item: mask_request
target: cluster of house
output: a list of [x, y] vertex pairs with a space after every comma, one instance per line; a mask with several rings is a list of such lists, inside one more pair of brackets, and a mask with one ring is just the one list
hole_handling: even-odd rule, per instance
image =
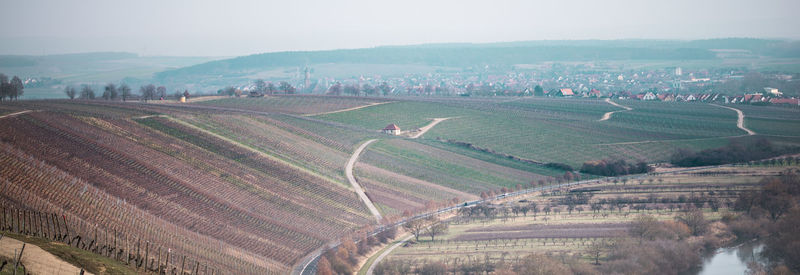
[[692, 101], [707, 102], [719, 102], [729, 104], [779, 104], [800, 106], [800, 99], [783, 97], [783, 94], [774, 88], [766, 87], [763, 93], [753, 93], [741, 95], [727, 95], [716, 93], [690, 94], [662, 93], [650, 92], [646, 92], [638, 94], [632, 94], [628, 92], [624, 92], [612, 93], [607, 96], [598, 90], [594, 89], [576, 94], [572, 89], [564, 88], [553, 91], [545, 91], [545, 95], [551, 95], [565, 97], [608, 97], [618, 99], [628, 99], [648, 101], [663, 101], [668, 102], [679, 101], [694, 102]]

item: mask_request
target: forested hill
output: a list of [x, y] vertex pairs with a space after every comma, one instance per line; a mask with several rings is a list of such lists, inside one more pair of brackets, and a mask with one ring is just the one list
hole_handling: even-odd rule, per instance
[[560, 45], [556, 43], [528, 44], [520, 43], [498, 44], [441, 44], [410, 46], [398, 46], [340, 50], [266, 53], [221, 60], [158, 73], [156, 78], [164, 78], [203, 74], [221, 74], [246, 70], [325, 63], [378, 64], [415, 64], [459, 67], [486, 64], [520, 64], [547, 61], [619, 60], [690, 60], [715, 58], [714, 53], [706, 49], [698, 48], [652, 47], [633, 47], [621, 45], [602, 46], [592, 41], [564, 41]]

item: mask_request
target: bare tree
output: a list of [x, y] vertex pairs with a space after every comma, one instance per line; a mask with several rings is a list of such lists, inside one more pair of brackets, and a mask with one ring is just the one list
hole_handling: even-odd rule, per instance
[[112, 83], [108, 83], [104, 88], [103, 99], [108, 100], [114, 100], [118, 97], [118, 93], [116, 85]]
[[76, 90], [74, 87], [70, 86], [66, 86], [64, 90], [64, 92], [70, 99], [74, 99], [76, 95]]
[[422, 234], [425, 227], [423, 222], [420, 220], [413, 220], [408, 222], [403, 225], [405, 229], [409, 230], [412, 234], [414, 234], [416, 240], [418, 243], [420, 235]]
[[602, 253], [607, 249], [608, 245], [602, 241], [595, 241], [588, 247], [587, 252], [590, 256], [595, 261], [595, 265], [599, 265], [599, 260], [601, 256]]
[[131, 96], [131, 90], [129, 86], [126, 84], [124, 83], [120, 85], [118, 89], [119, 89], [123, 101], [126, 101], [127, 98]]
[[141, 86], [140, 89], [140, 94], [142, 94], [142, 97], [145, 101], [154, 99], [154, 98], [156, 94], [156, 87], [152, 84], [147, 84], [149, 85]]
[[446, 233], [448, 229], [448, 224], [446, 223], [440, 222], [436, 222], [427, 228], [425, 231], [426, 234], [431, 237], [431, 241], [434, 241], [434, 239], [436, 235], [440, 235]]
[[296, 90], [292, 85], [285, 81], [281, 81], [279, 85], [279, 90], [280, 90], [287, 94], [294, 94]]
[[0, 101], [4, 101], [5, 97], [10, 97], [10, 94], [11, 86], [9, 82], [8, 76], [4, 74], [0, 74]]
[[389, 86], [387, 82], [383, 82], [377, 87], [380, 92], [381, 92], [383, 96], [387, 96], [392, 90], [392, 87]]
[[11, 94], [15, 100], [17, 99], [24, 94], [24, 87], [23, 83], [19, 77], [15, 76], [14, 76], [11, 81], [10, 83], [11, 87]]
[[84, 84], [81, 89], [80, 95], [79, 98], [84, 99], [94, 99], [95, 97], [95, 93], [91, 86]]
[[255, 91], [260, 94], [262, 95], [266, 93], [267, 91], [267, 84], [263, 79], [259, 79], [255, 81]]
[[342, 88], [342, 84], [338, 82], [337, 82], [328, 89], [328, 94], [335, 95], [341, 95], [343, 89]]
[[156, 88], [157, 96], [158, 96], [163, 100], [166, 96], [167, 89], [163, 86], [160, 86]]

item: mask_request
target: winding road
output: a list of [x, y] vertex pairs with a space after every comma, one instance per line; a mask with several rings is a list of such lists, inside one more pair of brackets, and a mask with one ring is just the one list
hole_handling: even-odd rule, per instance
[[623, 105], [618, 104], [612, 101], [608, 98], [606, 98], [605, 101], [606, 102], [617, 107], [625, 109], [623, 110], [613, 111], [605, 113], [602, 117], [602, 118], [597, 121], [604, 121], [610, 119], [612, 114], [618, 112], [626, 111], [630, 111], [634, 109]]
[[353, 175], [353, 168], [359, 156], [366, 147], [370, 144], [376, 141], [378, 139], [372, 139], [365, 142], [358, 147], [350, 158], [346, 165], [345, 170], [345, 174], [347, 179], [352, 186], [355, 191], [361, 199], [365, 204], [369, 210], [375, 217], [377, 224], [381, 222], [382, 217], [378, 210], [367, 196], [361, 187], [356, 181]]
[[715, 104], [709, 104], [715, 106], [732, 110], [736, 112], [737, 112], [738, 118], [737, 123], [737, 127], [747, 132], [748, 135], [755, 135], [756, 133], [748, 128], [744, 127], [744, 120], [745, 116], [743, 112], [741, 110], [734, 108], [726, 106], [723, 106]]
[[368, 275], [373, 275], [374, 270], [375, 266], [387, 256], [396, 248], [404, 244], [410, 239], [415, 236], [413, 234], [409, 234], [409, 235], [398, 242], [381, 253], [370, 265], [366, 273]]

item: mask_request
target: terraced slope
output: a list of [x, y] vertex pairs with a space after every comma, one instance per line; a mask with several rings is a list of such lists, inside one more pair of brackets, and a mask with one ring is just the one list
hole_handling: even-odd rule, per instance
[[[39, 179], [25, 189], [40, 192], [49, 192], [53, 184], [68, 184], [77, 180], [86, 183], [78, 186], [97, 190], [105, 200], [129, 202], [125, 210], [93, 206], [90, 200], [75, 200], [56, 194], [39, 194], [53, 208], [71, 212], [77, 207], [87, 210], [72, 214], [87, 222], [128, 228], [150, 238], [170, 244], [182, 240], [195, 246], [207, 244], [205, 251], [215, 250], [230, 251], [229, 256], [249, 255], [260, 272], [284, 274], [300, 257], [349, 231], [368, 223], [370, 216], [359, 200], [347, 189], [332, 181], [271, 156], [179, 123], [169, 118], [156, 116], [142, 119], [110, 119], [82, 116], [72, 116], [56, 112], [34, 112], [2, 120], [0, 138], [4, 143], [4, 167], [19, 168], [21, 160], [43, 165], [43, 170], [53, 169], [74, 179], [65, 183], [31, 168], [13, 178], [3, 177], [6, 183], [17, 185], [28, 178]], [[158, 217], [144, 222], [143, 226], [135, 227], [133, 218], [141, 216]], [[22, 189], [19, 197], [9, 198], [22, 203], [29, 201]], [[175, 250], [185, 246], [184, 253], [194, 253], [197, 249], [175, 243]], [[207, 241], [197, 243], [189, 241], [192, 234]], [[230, 264], [234, 261], [217, 260], [217, 265]], [[180, 231], [169, 234], [175, 227]], [[178, 239], [174, 234], [185, 236]]]

